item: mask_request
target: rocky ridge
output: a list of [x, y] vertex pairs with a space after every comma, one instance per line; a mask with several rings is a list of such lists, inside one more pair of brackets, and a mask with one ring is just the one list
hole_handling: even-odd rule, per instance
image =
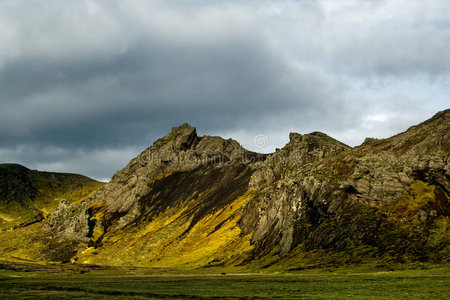
[[157, 141], [115, 174], [111, 181], [83, 202], [73, 205], [63, 202], [48, 218], [44, 226], [44, 233], [60, 241], [66, 252], [68, 243], [74, 247], [72, 261], [110, 265], [134, 265], [167, 267], [182, 266], [246, 265], [258, 261], [270, 261], [267, 266], [287, 261], [293, 267], [306, 263], [300, 259], [306, 253], [321, 251], [326, 255], [341, 253], [350, 262], [356, 258], [352, 254], [364, 251], [364, 257], [381, 257], [396, 261], [445, 261], [449, 259], [450, 167], [449, 163], [450, 135], [450, 110], [445, 110], [424, 122], [388, 139], [368, 139], [360, 146], [351, 148], [320, 132], [302, 135], [291, 132], [289, 144], [269, 156], [244, 150], [236, 141], [207, 136], [198, 137], [194, 127], [184, 124]]

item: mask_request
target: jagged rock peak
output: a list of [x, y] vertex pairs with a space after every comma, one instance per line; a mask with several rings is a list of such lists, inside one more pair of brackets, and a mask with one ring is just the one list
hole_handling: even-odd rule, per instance
[[351, 148], [351, 147], [331, 137], [326, 134], [321, 132], [316, 131], [314, 132], [310, 132], [312, 133], [302, 135], [297, 133], [290, 133], [289, 138], [290, 136], [290, 142], [300, 142], [306, 144], [315, 144], [319, 146], [331, 145], [331, 144], [342, 147], [347, 148]]
[[173, 150], [186, 150], [190, 148], [197, 139], [197, 135], [196, 128], [192, 126], [187, 123], [185, 123], [177, 127], [173, 127], [171, 131], [166, 135], [162, 138], [156, 141], [153, 145], [153, 147], [158, 149], [163, 146], [170, 142], [173, 142], [172, 145]]
[[311, 151], [315, 149], [335, 148], [339, 148], [341, 150], [339, 151], [351, 149], [351, 147], [331, 137], [324, 133], [320, 132], [314, 132], [307, 134], [300, 134], [292, 131], [289, 135], [289, 142], [282, 149], [289, 152], [295, 150], [306, 149], [306, 151]]
[[290, 142], [292, 142], [296, 140], [300, 140], [302, 137], [302, 135], [298, 133], [294, 132], [292, 132], [289, 134], [289, 138]]
[[196, 128], [185, 123], [178, 127], [173, 127], [168, 134], [161, 138], [135, 158], [123, 169], [117, 172], [103, 190], [98, 192], [91, 197], [91, 201], [98, 202], [105, 201], [109, 211], [114, 211], [126, 214], [118, 224], [122, 225], [127, 224], [140, 213], [138, 200], [152, 191], [154, 182], [166, 177], [174, 173], [189, 172], [203, 166], [221, 166], [233, 164], [249, 165], [255, 162], [263, 161], [267, 156], [245, 150], [237, 141], [211, 136], [197, 136]]

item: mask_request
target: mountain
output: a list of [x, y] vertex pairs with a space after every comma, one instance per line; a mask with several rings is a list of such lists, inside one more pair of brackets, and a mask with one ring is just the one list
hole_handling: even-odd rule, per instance
[[[321, 266], [371, 262], [383, 263], [421, 261], [441, 263], [449, 261], [450, 167], [449, 159], [450, 139], [450, 110], [445, 110], [424, 122], [388, 139], [367, 139], [359, 147], [350, 147], [320, 132], [306, 134], [290, 133], [288, 145], [271, 154], [259, 154], [245, 150], [234, 140], [208, 136], [198, 136], [195, 128], [187, 124], [175, 128], [135, 158], [123, 169], [117, 172], [110, 181], [86, 200], [71, 204], [64, 201], [41, 222], [31, 225], [34, 238], [24, 235], [20, 241], [30, 246], [30, 251], [15, 252], [15, 257], [46, 261], [70, 261], [89, 264], [147, 266], [165, 268], [190, 268], [220, 266], [239, 266], [246, 268], [298, 269]], [[11, 259], [0, 244], [0, 258]]]

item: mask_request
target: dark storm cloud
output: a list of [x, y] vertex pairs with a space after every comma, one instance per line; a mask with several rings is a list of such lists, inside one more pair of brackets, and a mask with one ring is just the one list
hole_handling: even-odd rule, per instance
[[[423, 102], [419, 90], [428, 92], [429, 86], [423, 81], [400, 92], [400, 96], [409, 100], [397, 107], [392, 105], [393, 89], [386, 84], [385, 76], [396, 76], [399, 82], [411, 82], [411, 76], [421, 74], [447, 78], [450, 58], [447, 53], [449, 29], [443, 25], [426, 27], [441, 20], [439, 13], [449, 6], [439, 2], [439, 11], [433, 8], [426, 19], [412, 19], [405, 12], [395, 11], [400, 30], [395, 31], [385, 15], [400, 2], [393, 1], [360, 3], [348, 1], [344, 10], [333, 1], [289, 1], [285, 2], [255, 1], [143, 1], [135, 0], [113, 1], [35, 1], [3, 1], [0, 5], [0, 162], [15, 161], [40, 169], [80, 172], [99, 178], [107, 178], [130, 159], [173, 127], [186, 121], [198, 127], [200, 133], [215, 133], [237, 138], [251, 149], [254, 135], [264, 133], [274, 142], [266, 148], [253, 150], [269, 151], [285, 142], [289, 131], [309, 132], [315, 130], [326, 131], [350, 144], [360, 142], [365, 135], [386, 135], [424, 117], [423, 111], [428, 113], [443, 106], [444, 83], [439, 85], [436, 101], [427, 109], [410, 105]], [[418, 2], [410, 9], [415, 13], [428, 6]], [[371, 86], [373, 80], [381, 82], [380, 87]]]
[[324, 116], [332, 109], [333, 114], [343, 108], [330, 100], [336, 96], [326, 80], [317, 73], [308, 70], [294, 69], [276, 56], [262, 40], [237, 35], [218, 45], [184, 46], [180, 52], [180, 45], [167, 44], [150, 36], [122, 54], [107, 60], [64, 63], [47, 60], [34, 61], [28, 60], [6, 66], [0, 76], [0, 88], [2, 96], [10, 101], [4, 103], [4, 116], [1, 121], [3, 143], [15, 142], [25, 138], [29, 142], [39, 142], [46, 145], [94, 147], [98, 145], [121, 146], [148, 138], [149, 134], [153, 136], [172, 125], [188, 121], [210, 130], [233, 126], [237, 127], [287, 111], [298, 110], [298, 116], [308, 120], [311, 111], [320, 110]]

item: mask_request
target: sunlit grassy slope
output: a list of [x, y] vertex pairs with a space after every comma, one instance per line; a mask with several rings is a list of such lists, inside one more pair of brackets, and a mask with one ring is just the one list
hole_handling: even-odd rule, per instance
[[8, 229], [25, 225], [35, 221], [41, 220], [57, 207], [61, 199], [67, 199], [73, 202], [80, 201], [90, 196], [94, 192], [105, 184], [81, 175], [60, 173], [42, 172], [27, 169], [27, 168], [17, 164], [0, 164], [0, 230]]
[[46, 216], [57, 207], [61, 199], [67, 199], [74, 203], [87, 198], [95, 191], [102, 187], [104, 183], [96, 181], [82, 175], [34, 171], [17, 164], [0, 164], [0, 259], [24, 261], [30, 260], [37, 261], [44, 260], [49, 250], [48, 239], [41, 229]]
[[[247, 192], [219, 210], [207, 214], [192, 226], [192, 216], [188, 212], [198, 210], [198, 205], [205, 201], [201, 195], [160, 212], [157, 216], [147, 222], [143, 221], [124, 228], [114, 229], [103, 235], [101, 229], [97, 234], [94, 228], [93, 238], [98, 239], [95, 246], [88, 248], [78, 254], [77, 261], [83, 263], [93, 263], [103, 265], [119, 265], [150, 266], [160, 268], [193, 268], [203, 266], [210, 266], [235, 265], [241, 263], [249, 254], [252, 249], [250, 242], [251, 234], [244, 235], [238, 225], [242, 206], [255, 194]], [[102, 213], [102, 208], [97, 206], [98, 212], [91, 218], [102, 220], [106, 216]]]

